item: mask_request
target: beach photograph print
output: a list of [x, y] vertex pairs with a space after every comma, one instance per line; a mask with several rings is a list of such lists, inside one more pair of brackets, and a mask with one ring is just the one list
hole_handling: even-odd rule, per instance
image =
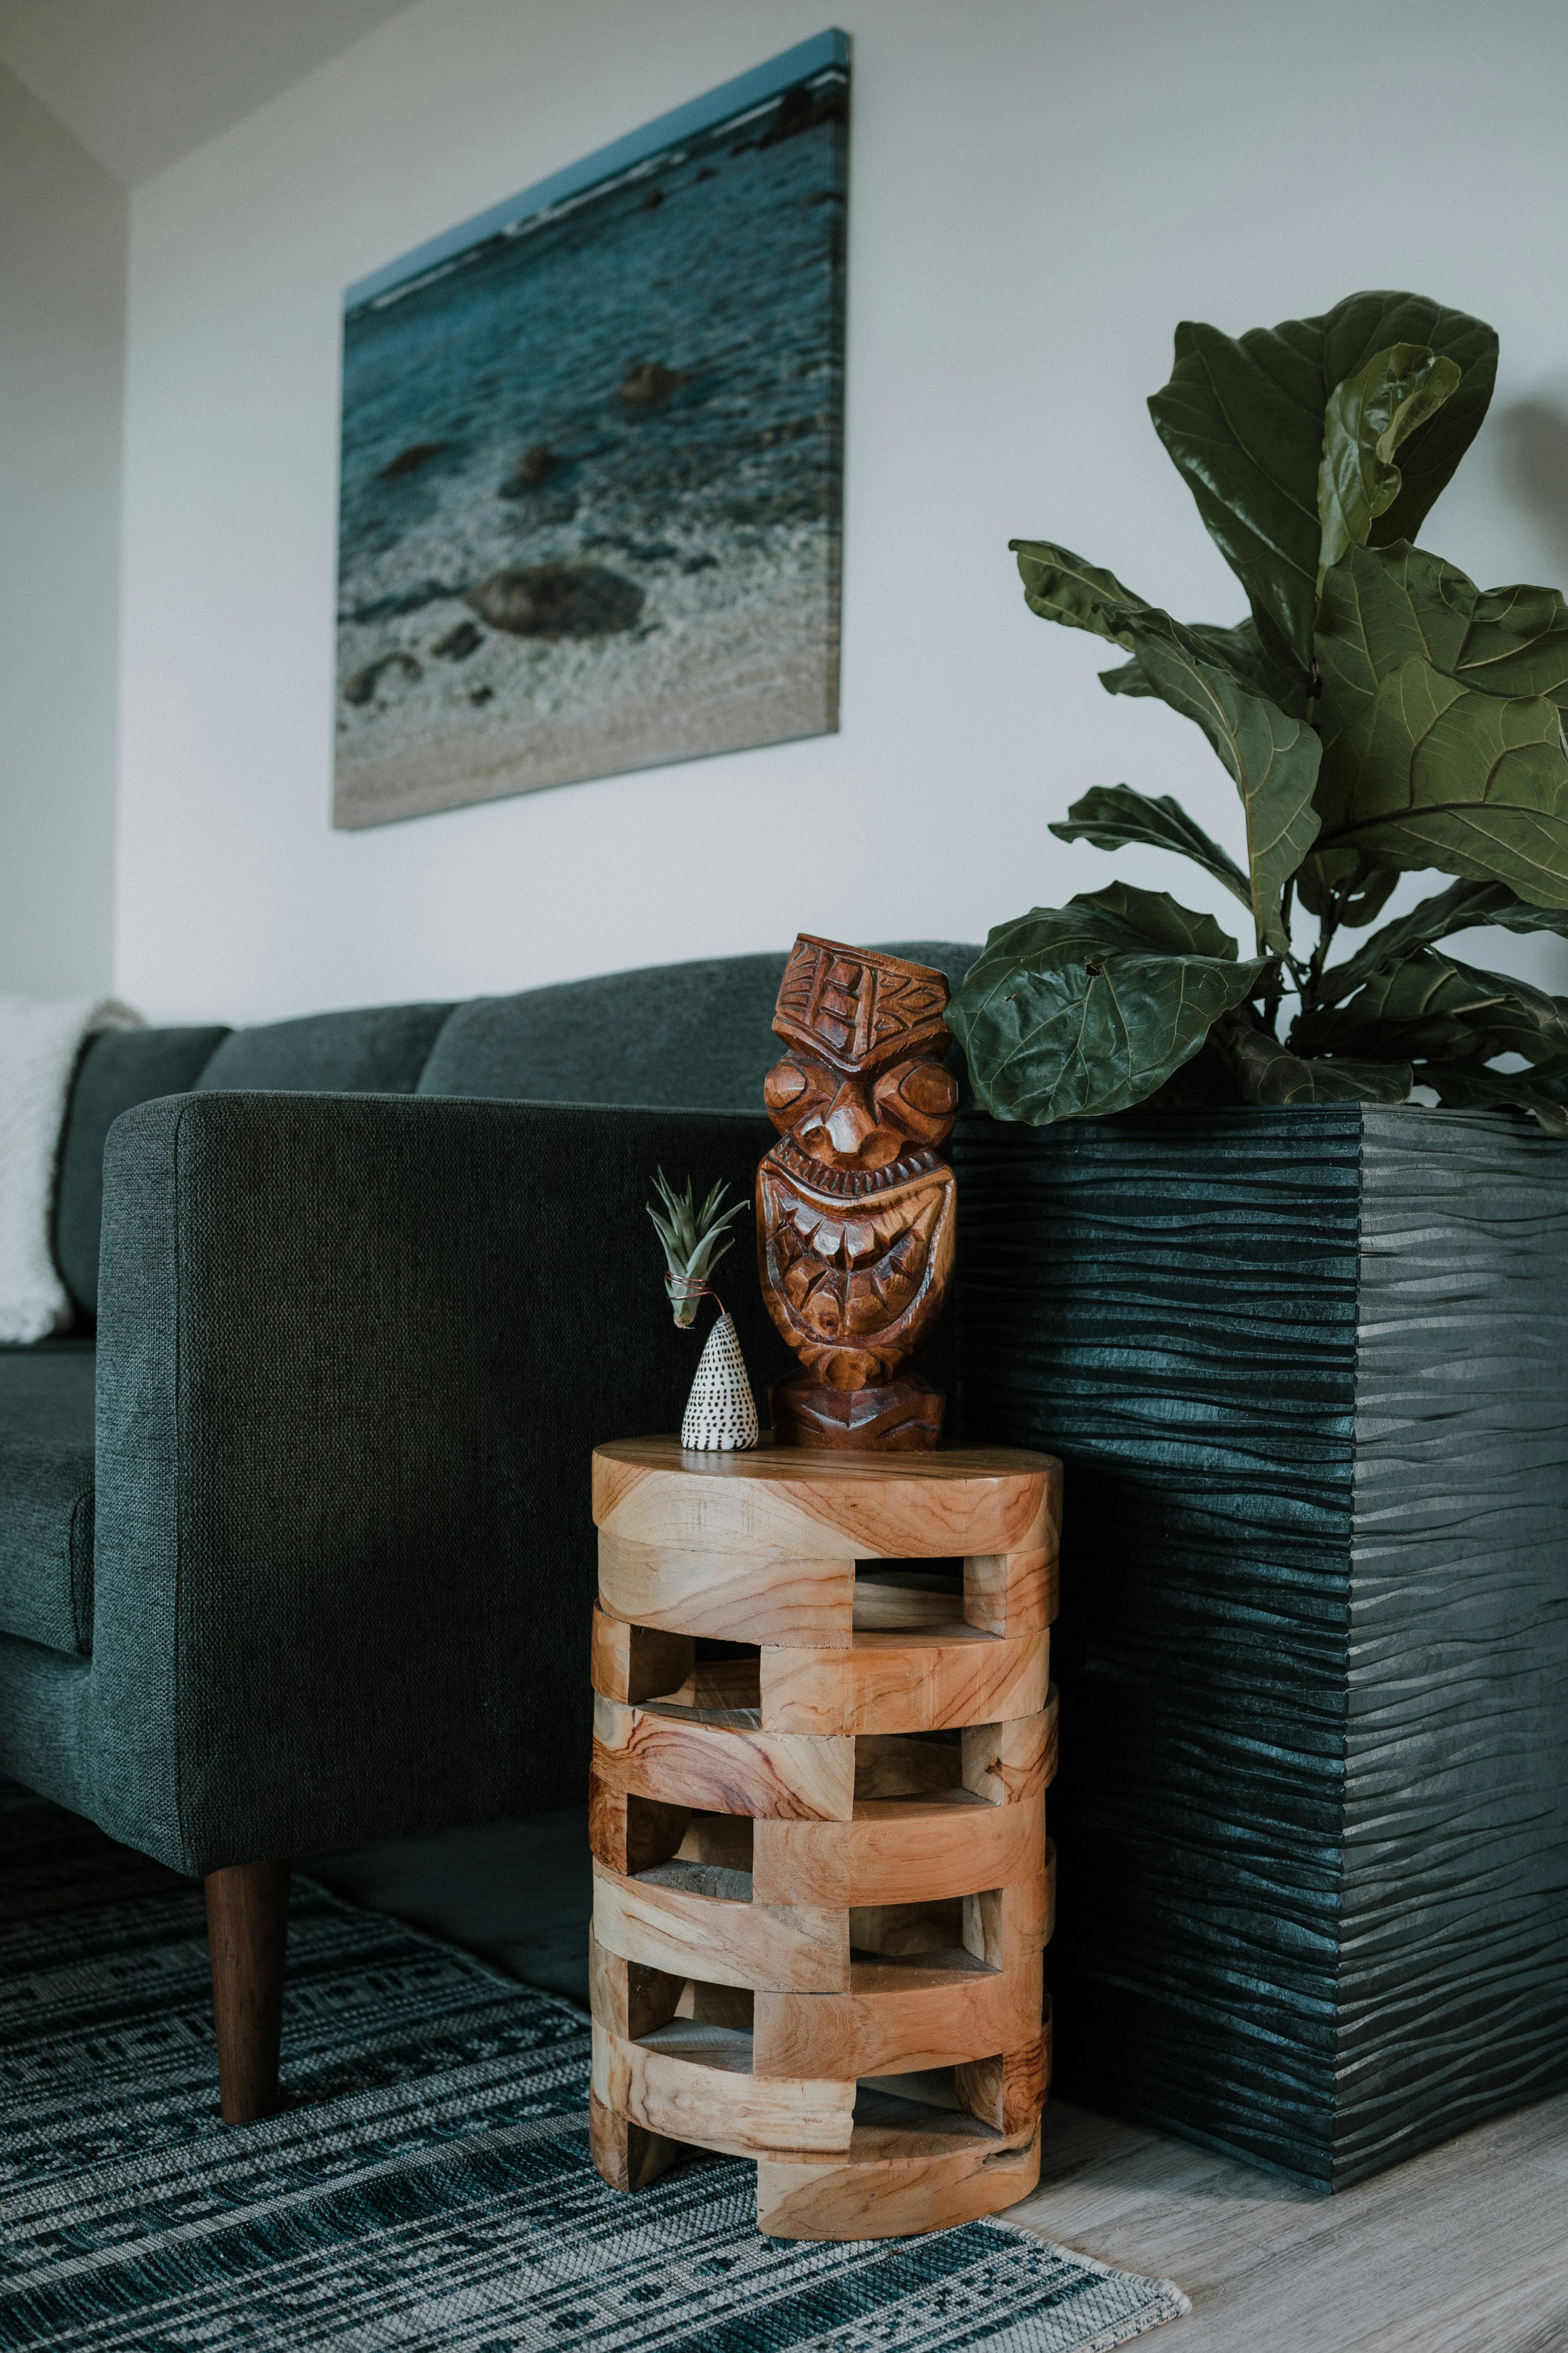
[[845, 239], [848, 122], [848, 41], [829, 31], [449, 232], [347, 290], [343, 326], [334, 826], [357, 828], [548, 786], [827, 732], [837, 726]]

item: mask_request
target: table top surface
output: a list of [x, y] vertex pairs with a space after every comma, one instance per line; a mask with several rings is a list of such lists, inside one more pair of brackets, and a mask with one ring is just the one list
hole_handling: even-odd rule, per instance
[[1057, 1470], [1058, 1458], [1026, 1450], [993, 1446], [953, 1446], [928, 1451], [830, 1451], [775, 1446], [770, 1432], [763, 1434], [756, 1450], [710, 1452], [683, 1450], [678, 1435], [667, 1434], [610, 1441], [595, 1448], [595, 1460], [647, 1471], [676, 1472], [699, 1477], [786, 1482], [795, 1484], [889, 1483], [914, 1479], [938, 1482], [1017, 1479]]

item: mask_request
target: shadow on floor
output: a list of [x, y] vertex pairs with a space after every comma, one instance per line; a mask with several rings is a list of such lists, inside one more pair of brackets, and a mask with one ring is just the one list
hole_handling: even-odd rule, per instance
[[587, 1947], [593, 1893], [585, 1808], [572, 1808], [516, 1820], [465, 1827], [371, 1844], [326, 1859], [300, 1860], [296, 1869], [352, 1903], [395, 1916], [493, 1962], [519, 1980], [588, 2003]]
[[1152, 2128], [1086, 2111], [1054, 2097], [1048, 2099], [1042, 2124], [1041, 2191], [1092, 2178], [1099, 2189], [1134, 2191], [1178, 2191], [1185, 2197], [1243, 2200], [1253, 2205], [1320, 2205], [1329, 2193]]

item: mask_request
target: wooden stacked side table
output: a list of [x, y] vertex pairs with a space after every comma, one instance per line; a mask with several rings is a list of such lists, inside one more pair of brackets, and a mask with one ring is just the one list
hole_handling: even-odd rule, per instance
[[646, 2185], [689, 2143], [757, 2160], [759, 2229], [787, 2239], [857, 2238], [924, 2232], [996, 2211], [1035, 2187], [1049, 2056], [1040, 1958], [1052, 1920], [1044, 1793], [1055, 1767], [1055, 1695], [1047, 1684], [1049, 1623], [1054, 1614], [1061, 1469], [1050, 1457], [996, 1448], [883, 1455], [773, 1449], [700, 1456], [661, 1438], [602, 1446], [593, 1459], [601, 1592], [592, 1638], [595, 1723], [590, 1831], [595, 1861], [593, 2151], [602, 2176], [621, 2189]]

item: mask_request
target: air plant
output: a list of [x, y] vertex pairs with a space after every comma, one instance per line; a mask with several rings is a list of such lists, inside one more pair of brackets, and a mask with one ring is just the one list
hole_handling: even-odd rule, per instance
[[659, 1167], [654, 1180], [664, 1207], [663, 1212], [650, 1201], [646, 1207], [664, 1248], [668, 1264], [664, 1281], [677, 1326], [688, 1329], [694, 1322], [699, 1301], [709, 1293], [710, 1272], [735, 1238], [724, 1229], [748, 1207], [743, 1198], [724, 1208], [720, 1208], [730, 1187], [721, 1179], [715, 1183], [700, 1208], [696, 1205], [692, 1180], [689, 1178], [683, 1192], [678, 1195]]
[[720, 1179], [699, 1208], [689, 1177], [682, 1193], [678, 1194], [659, 1168], [654, 1180], [664, 1208], [647, 1203], [647, 1212], [662, 1242], [668, 1263], [664, 1281], [677, 1327], [692, 1325], [700, 1299], [712, 1294], [721, 1312], [702, 1352], [683, 1419], [680, 1436], [683, 1450], [706, 1452], [750, 1450], [759, 1443], [759, 1423], [733, 1318], [712, 1292], [708, 1276], [735, 1237], [725, 1230], [749, 1206], [743, 1198], [721, 1208], [728, 1186]]

